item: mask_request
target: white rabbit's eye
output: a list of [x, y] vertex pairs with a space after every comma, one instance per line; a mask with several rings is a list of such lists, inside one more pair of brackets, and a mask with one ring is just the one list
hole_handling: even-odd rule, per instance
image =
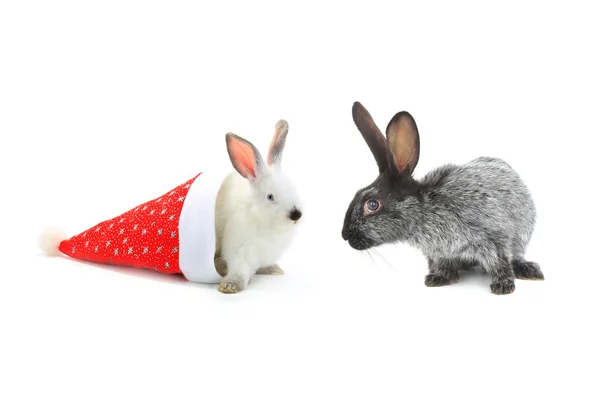
[[268, 194], [267, 197], [268, 200], [270, 201], [274, 201], [274, 195], [272, 194]]
[[374, 199], [370, 199], [366, 201], [364, 205], [364, 209], [365, 213], [371, 213], [375, 212], [379, 209], [381, 205], [379, 201]]

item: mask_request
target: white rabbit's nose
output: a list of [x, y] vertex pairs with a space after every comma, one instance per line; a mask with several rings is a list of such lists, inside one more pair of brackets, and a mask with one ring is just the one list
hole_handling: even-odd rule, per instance
[[289, 217], [292, 221], [297, 221], [301, 218], [302, 214], [302, 212], [295, 208], [290, 212]]

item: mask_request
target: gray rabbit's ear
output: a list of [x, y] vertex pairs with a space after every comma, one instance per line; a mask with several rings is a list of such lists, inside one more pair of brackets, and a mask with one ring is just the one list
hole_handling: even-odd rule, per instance
[[368, 111], [358, 102], [354, 102], [352, 109], [352, 116], [357, 127], [370, 149], [377, 163], [380, 173], [385, 171], [390, 167], [391, 154], [384, 136], [374, 122]]
[[289, 127], [287, 122], [282, 119], [277, 122], [275, 126], [275, 132], [270, 145], [267, 159], [268, 165], [273, 165], [280, 166], [282, 153], [285, 146], [286, 139]]
[[387, 142], [394, 156], [394, 160], [399, 173], [407, 172], [411, 175], [418, 162], [420, 150], [420, 144], [419, 135], [416, 123], [413, 117], [407, 111], [403, 111], [396, 114], [391, 120], [386, 129]]
[[226, 143], [229, 156], [233, 166], [240, 175], [252, 182], [261, 177], [264, 172], [264, 162], [257, 148], [250, 142], [232, 133], [228, 133], [226, 136]]

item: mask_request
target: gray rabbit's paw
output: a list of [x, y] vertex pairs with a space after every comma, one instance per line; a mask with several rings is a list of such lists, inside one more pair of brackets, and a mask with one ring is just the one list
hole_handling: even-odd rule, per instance
[[282, 275], [284, 274], [284, 270], [277, 264], [272, 264], [272, 265], [261, 267], [257, 270], [256, 274], [269, 275]]
[[236, 293], [244, 289], [244, 281], [242, 277], [238, 275], [229, 275], [223, 278], [218, 288], [219, 292], [231, 294], [232, 293]]
[[493, 282], [490, 286], [491, 290], [493, 294], [500, 295], [508, 294], [512, 293], [515, 289], [515, 284], [513, 280], [501, 280], [503, 281], [499, 281]]
[[538, 264], [534, 262], [519, 260], [514, 260], [512, 263], [513, 270], [516, 278], [526, 280], [544, 280], [544, 276]]
[[434, 274], [428, 274], [425, 278], [425, 285], [428, 287], [436, 287], [449, 285], [458, 282], [458, 274], [451, 274], [451, 276], [445, 276]]

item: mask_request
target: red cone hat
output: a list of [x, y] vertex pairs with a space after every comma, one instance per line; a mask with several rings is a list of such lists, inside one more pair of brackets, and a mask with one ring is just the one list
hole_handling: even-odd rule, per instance
[[58, 246], [58, 250], [69, 257], [97, 263], [139, 268], [151, 269], [166, 274], [182, 274], [190, 281], [209, 283], [218, 283], [221, 279], [214, 266], [215, 240], [215, 207], [217, 194], [225, 174], [201, 173], [166, 193], [134, 208], [114, 218], [102, 222], [66, 240], [62, 240]]

